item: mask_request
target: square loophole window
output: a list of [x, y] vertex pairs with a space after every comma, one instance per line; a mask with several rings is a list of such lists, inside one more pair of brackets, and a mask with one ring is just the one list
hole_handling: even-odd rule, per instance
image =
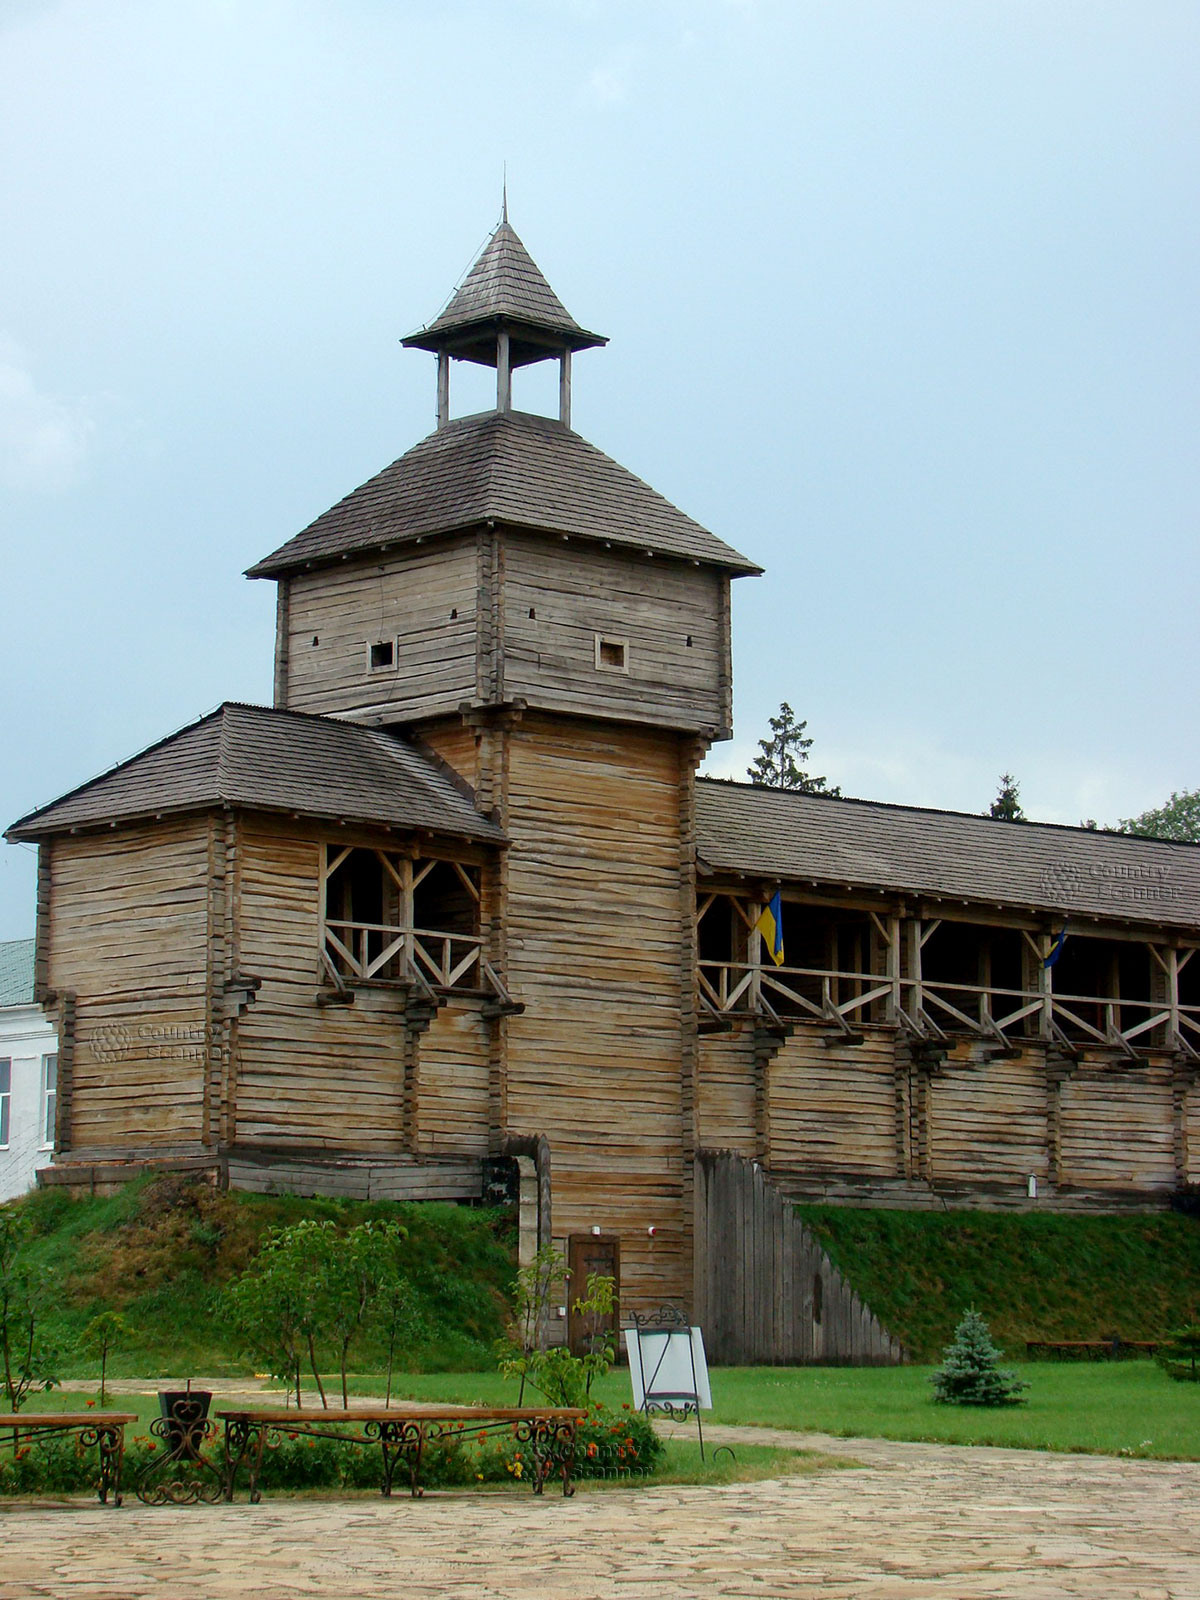
[[371, 671], [393, 667], [394, 662], [394, 641], [389, 640], [370, 644], [369, 649], [369, 662]]
[[600, 669], [623, 672], [628, 672], [628, 662], [627, 641], [609, 638], [597, 635], [595, 643], [596, 665]]

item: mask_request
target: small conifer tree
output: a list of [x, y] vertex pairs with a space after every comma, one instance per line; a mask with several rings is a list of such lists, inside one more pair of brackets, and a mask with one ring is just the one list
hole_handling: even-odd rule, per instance
[[935, 1401], [965, 1405], [996, 1406], [1022, 1403], [1020, 1392], [1030, 1386], [1012, 1371], [998, 1366], [1003, 1353], [993, 1344], [985, 1319], [971, 1308], [958, 1323], [953, 1341], [943, 1350], [943, 1363], [931, 1377]]
[[1193, 1323], [1170, 1333], [1157, 1349], [1156, 1360], [1166, 1373], [1175, 1380], [1200, 1382], [1200, 1323]]
[[1019, 799], [1019, 785], [1011, 773], [1001, 774], [999, 790], [989, 809], [988, 815], [993, 819], [1014, 822], [1023, 822], [1027, 820]]

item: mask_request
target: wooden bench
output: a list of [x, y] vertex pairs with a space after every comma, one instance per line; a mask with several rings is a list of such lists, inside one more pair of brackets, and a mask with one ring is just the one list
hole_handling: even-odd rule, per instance
[[244, 1462], [249, 1469], [249, 1497], [253, 1504], [261, 1499], [261, 1467], [264, 1451], [282, 1435], [332, 1439], [366, 1445], [378, 1444], [382, 1453], [381, 1494], [390, 1496], [397, 1467], [404, 1463], [413, 1499], [424, 1494], [419, 1478], [426, 1445], [465, 1431], [477, 1434], [510, 1432], [517, 1441], [530, 1447], [535, 1464], [530, 1483], [535, 1494], [541, 1494], [548, 1476], [561, 1476], [564, 1497], [575, 1493], [572, 1478], [578, 1424], [584, 1413], [581, 1409], [537, 1407], [499, 1408], [446, 1405], [433, 1407], [401, 1406], [342, 1409], [255, 1409], [218, 1411], [217, 1416], [225, 1424], [226, 1500], [233, 1500], [237, 1476]]
[[97, 1449], [99, 1469], [98, 1498], [105, 1504], [111, 1491], [116, 1507], [122, 1504], [121, 1480], [124, 1451], [124, 1427], [139, 1420], [134, 1413], [93, 1410], [81, 1412], [0, 1414], [0, 1427], [13, 1435], [14, 1449], [23, 1434], [37, 1439], [64, 1434], [76, 1434], [84, 1447]]
[[1098, 1360], [1120, 1359], [1128, 1355], [1154, 1355], [1158, 1347], [1157, 1341], [1126, 1340], [1117, 1339], [1082, 1341], [1042, 1341], [1030, 1340], [1026, 1342], [1026, 1354], [1031, 1360], [1044, 1355], [1062, 1356], [1075, 1359]]

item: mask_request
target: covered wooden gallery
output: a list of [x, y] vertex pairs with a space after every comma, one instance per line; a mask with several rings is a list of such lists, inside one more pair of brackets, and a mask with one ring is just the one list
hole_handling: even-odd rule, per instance
[[[776, 1308], [759, 1344], [731, 1330], [724, 1349], [767, 1358], [898, 1353], [795, 1225], [787, 1195], [896, 1203], [1159, 1204], [1200, 1167], [1200, 858], [1191, 846], [784, 793], [696, 778], [706, 750], [731, 734], [730, 584], [759, 569], [571, 430], [571, 357], [605, 341], [574, 323], [505, 221], [443, 313], [406, 342], [437, 355], [438, 428], [249, 572], [278, 585], [274, 707], [229, 705], [15, 825], [8, 836], [40, 843], [37, 991], [53, 1009], [60, 1035], [57, 1149], [49, 1181], [107, 1184], [151, 1164], [192, 1167], [244, 1187], [470, 1200], [514, 1178], [532, 1239], [570, 1240], [578, 1261], [616, 1266], [626, 1309], [667, 1296], [694, 1304], [715, 1327], [729, 1292]], [[513, 410], [512, 369], [549, 358], [560, 365], [558, 417]], [[449, 375], [461, 359], [496, 368], [496, 408], [452, 420]], [[784, 964], [769, 961], [753, 925], [775, 889], [783, 893]]]

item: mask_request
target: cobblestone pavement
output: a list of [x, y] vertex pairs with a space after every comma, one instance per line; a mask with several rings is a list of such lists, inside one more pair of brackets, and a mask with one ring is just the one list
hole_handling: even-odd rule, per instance
[[725, 1487], [582, 1491], [576, 1496], [432, 1494], [423, 1502], [268, 1500], [258, 1506], [103, 1509], [77, 1500], [61, 1507], [11, 1503], [0, 1509], [0, 1598], [12, 1600], [307, 1600], [311, 1597], [435, 1597], [441, 1600], [641, 1600], [658, 1592], [675, 1600], [818, 1596], [833, 1600], [1200, 1600], [1200, 1466], [960, 1447], [889, 1443], [713, 1427], [710, 1441], [779, 1443], [841, 1454], [860, 1464], [807, 1476]]

